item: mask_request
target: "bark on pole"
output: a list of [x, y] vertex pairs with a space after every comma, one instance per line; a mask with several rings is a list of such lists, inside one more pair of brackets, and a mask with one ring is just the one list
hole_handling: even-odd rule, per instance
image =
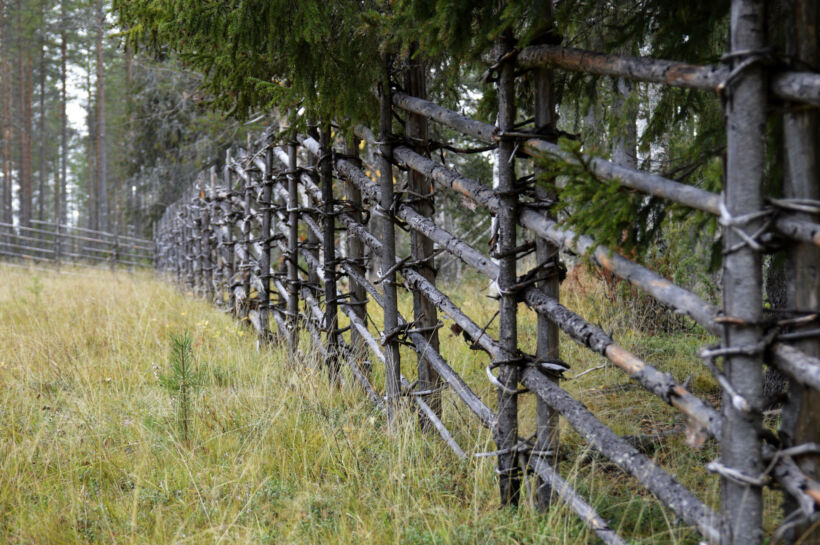
[[298, 220], [299, 216], [298, 209], [297, 142], [291, 141], [287, 145], [288, 155], [288, 171], [287, 175], [288, 187], [288, 199], [287, 203], [288, 217], [288, 228], [287, 282], [288, 297], [287, 312], [288, 344], [291, 356], [295, 355], [298, 349], [298, 282]]
[[324, 123], [321, 128], [320, 133], [321, 153], [318, 159], [318, 163], [323, 211], [323, 235], [322, 239], [323, 253], [323, 277], [325, 301], [324, 327], [326, 334], [326, 339], [328, 356], [326, 363], [332, 379], [337, 379], [339, 371], [338, 352], [339, 348], [338, 327], [338, 312], [336, 282], [335, 223], [333, 185], [333, 169], [331, 147], [332, 142], [330, 123]]
[[226, 153], [225, 165], [223, 171], [223, 178], [225, 186], [226, 196], [226, 208], [225, 220], [226, 224], [225, 228], [227, 232], [225, 243], [227, 247], [225, 261], [225, 287], [228, 293], [228, 307], [232, 313], [236, 313], [236, 304], [235, 295], [233, 291], [235, 251], [234, 245], [235, 245], [234, 231], [235, 217], [231, 197], [233, 184], [230, 164], [232, 160], [231, 152], [229, 148]]
[[263, 288], [259, 294], [259, 320], [260, 328], [259, 337], [260, 345], [267, 345], [270, 340], [269, 316], [270, 312], [271, 245], [272, 199], [272, 187], [275, 181], [272, 171], [273, 155], [271, 135], [267, 134], [265, 138], [266, 147], [265, 152], [265, 170], [263, 174], [263, 184], [260, 202], [260, 207], [262, 211], [262, 223], [259, 238], [261, 246], [260, 267], [260, 278]]
[[[435, 328], [438, 322], [436, 306], [417, 290], [413, 290], [413, 310], [416, 327], [427, 330], [425, 334], [431, 347], [435, 350], [439, 351], [439, 339], [438, 332]], [[411, 255], [416, 264], [418, 272], [434, 285], [436, 281], [436, 269], [432, 260], [434, 249], [433, 241], [417, 231], [413, 229], [410, 233]], [[436, 392], [425, 396], [424, 400], [437, 416], [441, 418], [441, 395], [439, 391], [442, 381], [421, 352], [417, 362], [418, 390]], [[429, 218], [434, 217], [433, 182], [417, 172], [410, 170], [407, 175], [409, 188], [412, 193], [415, 210], [422, 216]], [[405, 79], [405, 88], [410, 95], [426, 99], [426, 66], [423, 60], [411, 53]], [[428, 123], [426, 117], [410, 113], [407, 117], [405, 129], [407, 137], [414, 142], [416, 153], [424, 153], [428, 138]], [[429, 421], [420, 415], [423, 430], [429, 428]]]
[[[762, 304], [761, 255], [747, 244], [732, 251], [743, 240], [736, 230], [752, 233], [759, 227], [759, 221], [745, 221], [738, 219], [760, 211], [763, 206], [762, 194], [765, 154], [766, 88], [763, 64], [753, 61], [744, 68], [727, 91], [727, 175], [725, 191], [724, 240], [723, 285], [723, 304], [725, 315], [737, 318], [746, 325], [724, 324], [723, 343], [725, 347], [746, 347], [755, 345], [759, 341], [761, 333], [759, 326]], [[730, 394], [724, 393], [723, 408], [724, 420], [721, 442], [721, 462], [727, 467], [751, 478], [758, 478], [763, 470], [760, 435], [762, 415], [762, 359], [760, 355], [733, 355], [725, 358], [724, 371], [737, 393], [751, 406], [747, 412], [734, 405]], [[725, 520], [723, 543], [735, 545], [756, 545], [762, 543], [762, 488], [723, 476], [722, 481], [722, 507]], [[760, 0], [732, 0], [730, 40], [733, 66], [738, 66], [765, 46], [764, 2]]]
[[[818, 126], [819, 117], [816, 109], [797, 108], [797, 103], [785, 112], [783, 121], [785, 167], [784, 198], [820, 200], [820, 172], [817, 155], [820, 138]], [[787, 288], [788, 307], [809, 312], [820, 308], [820, 248], [809, 242], [798, 242], [788, 249], [787, 277], [789, 284]], [[789, 387], [789, 396], [783, 411], [781, 435], [785, 448], [811, 442], [820, 443], [820, 391], [791, 380]], [[796, 0], [790, 3], [791, 11], [786, 18], [787, 54], [802, 64], [817, 67], [820, 60], [820, 34], [818, 30], [820, 11], [815, 0]], [[795, 527], [786, 538], [789, 543], [797, 542], [813, 545], [820, 545], [820, 528], [808, 523]], [[798, 464], [809, 477], [820, 479], [820, 457], [815, 453], [798, 457]], [[814, 357], [820, 356], [820, 339], [810, 337], [796, 344], [797, 348]], [[788, 516], [798, 507], [794, 498], [786, 498], [784, 516]], [[818, 216], [799, 212], [796, 219], [818, 222]]]
[[[552, 466], [553, 471], [557, 474], [559, 435], [558, 413], [541, 398], [537, 398], [536, 404], [537, 424], [535, 449], [536, 453], [544, 453], [543, 462]], [[552, 88], [552, 71], [545, 68], [539, 68], [534, 71], [535, 127], [537, 133], [544, 133], [555, 127], [555, 109]], [[536, 357], [541, 361], [553, 361], [560, 358], [558, 325], [539, 312], [537, 321]], [[556, 245], [541, 237], [536, 237], [536, 261], [540, 265], [551, 261], [557, 265], [559, 261], [559, 249]], [[558, 301], [560, 288], [557, 266], [550, 276], [537, 285], [546, 295]], [[541, 509], [545, 509], [549, 506], [553, 492], [549, 483], [537, 477], [536, 504]], [[543, 17], [551, 17], [549, 4], [545, 3]], [[536, 173], [541, 169], [536, 166]]]
[[398, 316], [395, 262], [395, 222], [392, 153], [392, 106], [390, 76], [390, 60], [385, 55], [382, 79], [380, 86], [380, 105], [379, 156], [378, 160], [381, 195], [379, 203], [379, 212], [382, 231], [382, 250], [380, 268], [380, 276], [383, 285], [384, 303], [384, 336], [383, 341], [386, 360], [385, 387], [387, 398], [387, 411], [389, 423], [394, 421], [400, 397], [400, 366], [399, 345], [397, 336], [398, 328]]
[[244, 198], [243, 205], [243, 211], [242, 232], [243, 238], [244, 254], [241, 265], [242, 283], [244, 294], [244, 300], [241, 305], [241, 313], [243, 318], [249, 317], [250, 307], [251, 278], [253, 270], [251, 257], [252, 235], [251, 201], [252, 195], [252, 173], [248, 172], [246, 176], [240, 176], [241, 190]]
[[[363, 278], [366, 274], [364, 262], [364, 243], [357, 237], [347, 236], [347, 251], [350, 264]], [[351, 294], [349, 306], [352, 312], [365, 324], [367, 295], [364, 287], [351, 280], [349, 288]], [[346, 180], [344, 185], [346, 198], [350, 208], [349, 215], [358, 223], [363, 223], [362, 202], [361, 192], [355, 184]], [[364, 373], [369, 377], [373, 366], [366, 358], [366, 348], [363, 337], [355, 327], [351, 332], [351, 342], [352, 356], [358, 360]], [[352, 136], [346, 144], [345, 152], [357, 166], [361, 166], [358, 157], [358, 139]]]
[[[499, 179], [498, 192], [501, 205], [497, 213], [498, 231], [497, 251], [499, 270], [497, 281], [500, 294], [499, 307], [499, 341], [505, 353], [500, 360], [495, 361], [500, 367], [498, 380], [502, 386], [498, 390], [498, 422], [493, 434], [498, 450], [502, 452], [498, 457], [499, 484], [502, 505], [518, 505], [521, 482], [520, 468], [517, 463], [518, 454], [514, 451], [518, 436], [518, 412], [517, 393], [520, 371], [514, 362], [502, 363], [505, 359], [514, 358], [517, 351], [517, 293], [512, 289], [516, 283], [516, 244], [517, 206], [515, 164], [515, 141], [503, 138], [498, 144], [496, 159]], [[505, 61], [500, 67], [497, 87], [498, 97], [498, 122], [500, 131], [508, 131], [514, 128], [516, 112], [514, 92], [514, 63]], [[512, 37], [509, 32], [497, 40], [495, 53], [501, 58], [513, 48]]]

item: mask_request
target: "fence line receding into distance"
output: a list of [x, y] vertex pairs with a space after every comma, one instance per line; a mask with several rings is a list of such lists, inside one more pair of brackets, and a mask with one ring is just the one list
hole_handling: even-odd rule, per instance
[[[502, 503], [516, 504], [528, 471], [536, 475], [538, 504], [545, 508], [557, 497], [568, 504], [604, 543], [625, 542], [558, 473], [560, 416], [591, 446], [632, 477], [709, 543], [761, 544], [763, 486], [777, 485], [794, 499], [795, 510], [787, 524], [807, 524], [818, 519], [820, 486], [800, 462], [813, 452], [810, 438], [794, 436], [790, 445], [774, 444], [762, 429], [762, 363], [776, 366], [808, 400], [820, 387], [820, 362], [817, 350], [817, 308], [799, 306], [816, 299], [817, 285], [800, 285], [794, 274], [788, 278], [796, 290], [812, 290], [785, 320], [792, 331], [784, 335], [763, 315], [761, 261], [766, 243], [779, 239], [795, 256], [798, 269], [817, 258], [820, 242], [817, 188], [799, 189], [781, 199], [763, 200], [763, 140], [755, 132], [764, 124], [768, 93], [790, 101], [818, 104], [820, 73], [788, 72], [766, 75], [764, 64], [746, 61], [766, 44], [755, 43], [757, 17], [732, 18], [733, 49], [725, 65], [701, 67], [653, 59], [607, 55], [556, 46], [534, 46], [518, 51], [505, 36], [496, 44], [497, 126], [478, 121], [426, 100], [423, 70], [410, 63], [402, 93], [382, 82], [379, 131], [358, 126], [357, 141], [338, 142], [329, 123], [279, 142], [271, 129], [254, 148], [229, 153], [220, 176], [214, 167], [169, 208], [156, 226], [156, 267], [253, 324], [263, 345], [279, 338], [296, 355], [299, 351], [299, 330], [304, 328], [336, 377], [344, 365], [372, 401], [392, 416], [403, 399], [410, 398], [420, 413], [423, 427], [436, 431], [458, 456], [466, 456], [442, 419], [440, 390], [447, 386], [494, 436]], [[597, 177], [720, 217], [726, 235], [721, 309], [626, 257], [558, 224], [550, 214], [551, 196], [516, 177], [516, 167], [541, 168], [524, 162], [545, 153], [575, 160], [545, 136], [554, 122], [550, 82], [553, 68], [722, 92], [727, 96], [727, 189], [720, 195], [596, 157], [587, 163]], [[560, 251], [592, 255], [592, 261], [722, 338], [721, 344], [701, 354], [725, 395], [721, 409], [694, 395], [672, 377], [625, 349], [600, 328], [559, 303]], [[717, 512], [641, 451], [609, 428], [559, 384], [567, 365], [558, 358], [558, 332], [601, 355], [656, 396], [684, 413], [693, 444], [711, 437], [720, 443], [720, 459], [707, 467], [721, 476], [722, 504]], [[435, 260], [441, 253], [457, 259], [498, 283], [498, 339], [468, 316], [436, 284]], [[438, 123], [497, 150], [498, 186], [493, 189], [428, 156], [428, 123]], [[434, 222], [435, 194], [450, 190], [496, 217], [495, 245], [489, 256]], [[472, 348], [487, 353], [486, 376], [497, 389], [497, 411], [490, 408], [451, 367], [439, 351], [439, 312], [457, 325]], [[515, 79], [520, 69], [534, 70], [535, 123], [531, 128], [519, 126], [513, 98]], [[527, 354], [519, 348], [516, 313], [522, 301], [539, 316], [536, 354]], [[523, 391], [537, 396], [537, 434], [529, 439], [519, 435], [517, 401]], [[410, 344], [417, 354], [418, 380], [411, 384], [402, 374], [399, 344]], [[413, 316], [402, 316], [397, 305], [397, 287], [413, 292]], [[384, 392], [380, 393], [370, 381], [371, 359], [385, 364]], [[411, 232], [410, 255], [397, 256], [396, 225]], [[790, 171], [817, 180], [813, 160], [794, 161]], [[518, 276], [521, 257], [535, 251], [537, 266]], [[373, 302], [383, 309], [383, 322], [376, 324], [367, 314]], [[752, 14], [760, 3], [735, 0], [736, 8]], [[404, 116], [404, 135], [393, 134], [393, 116]], [[816, 419], [818, 410], [804, 404], [800, 419]], [[377, 277], [367, 274], [368, 259], [381, 261]], [[405, 183], [393, 183], [397, 167], [408, 172]], [[339, 312], [346, 315], [349, 327], [339, 327]]]

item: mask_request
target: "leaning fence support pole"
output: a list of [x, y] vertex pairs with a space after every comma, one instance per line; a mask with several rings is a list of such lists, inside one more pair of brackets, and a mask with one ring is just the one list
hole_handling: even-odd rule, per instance
[[385, 55], [382, 79], [380, 86], [379, 174], [381, 193], [378, 210], [382, 226], [382, 253], [380, 261], [380, 277], [382, 281], [384, 298], [384, 322], [382, 343], [384, 344], [386, 360], [385, 387], [387, 402], [388, 422], [394, 419], [400, 396], [400, 364], [398, 334], [398, 315], [395, 261], [395, 222], [392, 150], [392, 102], [389, 72], [390, 68], [389, 60]]
[[[417, 329], [423, 330], [429, 344], [435, 351], [439, 351], [438, 320], [436, 307], [427, 297], [418, 290], [413, 290], [413, 317]], [[441, 418], [441, 398], [440, 389], [442, 382], [426, 357], [418, 353], [417, 370], [417, 390], [434, 392], [423, 397], [424, 400], [437, 417]], [[419, 273], [434, 285], [436, 280], [436, 270], [433, 262], [434, 254], [434, 245], [432, 240], [415, 230], [410, 231], [411, 255]], [[414, 197], [414, 208], [422, 217], [432, 218], [434, 214], [433, 187], [432, 182], [420, 173], [410, 170], [408, 174], [408, 186]], [[427, 99], [426, 80], [426, 65], [420, 57], [411, 53], [405, 80], [405, 88], [410, 95]], [[416, 144], [416, 151], [422, 154], [427, 146], [428, 134], [428, 123], [426, 117], [416, 114], [408, 113], [405, 128], [407, 137]], [[423, 429], [430, 428], [430, 422], [420, 414]]]
[[[762, 306], [761, 273], [761, 254], [745, 240], [760, 227], [762, 219], [754, 217], [763, 207], [762, 191], [765, 161], [766, 86], [763, 65], [754, 58], [764, 46], [765, 25], [763, 0], [733, 0], [731, 8], [730, 54], [733, 67], [743, 66], [727, 91], [727, 174], [722, 222], [724, 226], [723, 299], [724, 313], [736, 319], [724, 326], [723, 347], [732, 350], [746, 350], [757, 345], [761, 337], [760, 323]], [[760, 436], [762, 413], [762, 361], [760, 352], [743, 354], [735, 353], [725, 357], [724, 370], [730, 383], [740, 398], [724, 393], [723, 407], [724, 421], [721, 443], [721, 462], [729, 471], [722, 475], [722, 507], [725, 520], [723, 543], [735, 545], [756, 545], [762, 543], [762, 487], [731, 477], [730, 473], [737, 472], [750, 479], [757, 479], [763, 471]]]
[[258, 238], [261, 246], [261, 253], [259, 261], [260, 272], [259, 277], [263, 288], [259, 294], [259, 323], [260, 327], [259, 336], [260, 345], [267, 345], [271, 338], [269, 325], [270, 305], [271, 253], [271, 239], [272, 208], [273, 203], [272, 196], [272, 187], [275, 182], [272, 170], [273, 162], [272, 133], [265, 134], [265, 172], [263, 173], [261, 198], [259, 204], [262, 211], [262, 223]]
[[333, 185], [333, 163], [331, 149], [331, 127], [328, 122], [321, 126], [320, 133], [321, 153], [318, 159], [318, 163], [323, 211], [323, 277], [325, 301], [324, 324], [328, 356], [326, 363], [331, 377], [335, 379], [338, 375], [339, 371], [338, 351], [339, 347], [338, 330], [338, 312], [336, 282], [335, 223]]
[[[798, 108], [793, 104], [787, 109], [783, 119], [785, 168], [784, 197], [788, 199], [801, 199], [807, 202], [820, 202], [820, 171], [817, 154], [820, 138], [818, 124], [820, 117], [816, 109]], [[809, 242], [795, 242], [788, 250], [787, 280], [790, 284], [787, 288], [789, 308], [810, 313], [820, 308], [820, 248]], [[808, 443], [820, 443], [820, 391], [791, 380], [789, 387], [789, 395], [783, 410], [781, 437], [786, 448]], [[820, 8], [815, 0], [796, 0], [791, 3], [791, 11], [786, 18], [787, 54], [792, 58], [809, 66], [817, 66], [820, 56], [818, 25], [820, 21]], [[820, 545], [820, 528], [808, 522], [795, 526], [786, 537], [786, 543], [800, 542], [809, 545]], [[820, 479], [820, 455], [808, 453], [797, 459], [799, 467], [811, 478]], [[816, 357], [820, 356], [820, 339], [815, 336], [797, 342], [796, 347], [806, 354]], [[789, 517], [798, 507], [798, 502], [789, 496], [784, 503], [784, 517]], [[818, 214], [797, 213], [795, 219], [818, 222]]]
[[[535, 446], [533, 456], [541, 456], [552, 468], [557, 475], [559, 435], [558, 413], [541, 398], [537, 398], [536, 403], [537, 424]], [[552, 89], [552, 71], [546, 68], [539, 68], [534, 71], [535, 131], [543, 134], [555, 126], [554, 103]], [[545, 277], [537, 286], [548, 296], [558, 301], [560, 289], [559, 280], [560, 262], [559, 249], [556, 245], [538, 236], [535, 240], [537, 266], [543, 268]], [[559, 326], [542, 314], [537, 315], [537, 333], [536, 356], [539, 361], [559, 361]], [[536, 502], [540, 509], [548, 509], [553, 492], [550, 484], [544, 481], [537, 477]], [[549, 3], [545, 3], [543, 17], [551, 18]], [[541, 170], [536, 166], [536, 173]]]
[[[498, 421], [493, 435], [499, 451], [497, 467], [502, 504], [518, 505], [521, 481], [521, 470], [517, 463], [518, 455], [515, 451], [518, 435], [518, 414], [517, 392], [520, 372], [516, 361], [504, 361], [517, 356], [517, 295], [513, 289], [516, 283], [516, 242], [517, 206], [515, 164], [515, 142], [509, 138], [499, 141], [496, 157], [498, 177], [497, 191], [501, 205], [497, 215], [498, 234], [495, 253], [499, 263], [499, 274], [497, 280], [500, 295], [499, 318], [499, 341], [504, 352], [503, 358], [493, 363], [499, 367], [498, 410]], [[502, 62], [497, 85], [498, 97], [498, 127], [503, 131], [513, 130], [516, 113], [514, 94], [514, 63]], [[512, 49], [512, 37], [508, 31], [496, 41], [495, 53], [501, 58]]]
[[288, 345], [292, 355], [296, 354], [298, 349], [298, 283], [298, 193], [297, 182], [298, 178], [297, 165], [297, 144], [295, 140], [291, 140], [288, 144], [288, 171], [287, 175], [288, 185], [288, 199], [287, 203], [288, 217], [288, 244], [287, 267], [288, 279], [287, 288], [289, 297], [287, 307]]

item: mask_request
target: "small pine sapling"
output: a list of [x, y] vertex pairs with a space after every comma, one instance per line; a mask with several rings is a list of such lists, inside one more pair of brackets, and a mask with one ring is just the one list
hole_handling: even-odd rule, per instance
[[171, 335], [170, 373], [160, 377], [160, 382], [171, 394], [176, 399], [177, 415], [177, 420], [182, 438], [186, 445], [190, 445], [190, 422], [192, 411], [192, 395], [201, 384], [201, 372], [197, 369], [193, 353], [191, 333], [185, 332], [179, 335]]

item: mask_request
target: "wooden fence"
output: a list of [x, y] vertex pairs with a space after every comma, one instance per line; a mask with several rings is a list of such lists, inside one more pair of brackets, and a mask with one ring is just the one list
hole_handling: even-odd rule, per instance
[[[792, 177], [809, 181], [790, 185], [784, 199], [763, 199], [764, 140], [759, 133], [770, 97], [797, 103], [820, 104], [820, 73], [770, 73], [758, 57], [761, 16], [753, 12], [760, 3], [734, 0], [741, 16], [732, 18], [732, 49], [724, 66], [691, 66], [663, 60], [606, 55], [545, 44], [519, 50], [506, 38], [500, 38], [494, 53], [499, 116], [495, 127], [425, 100], [424, 75], [416, 65], [407, 68], [405, 92], [393, 90], [385, 79], [380, 86], [380, 125], [376, 134], [361, 126], [356, 130], [376, 164], [363, 165], [357, 141], [335, 142], [328, 124], [280, 143], [271, 129], [257, 148], [229, 154], [220, 178], [215, 167], [166, 212], [156, 228], [157, 266], [183, 284], [252, 322], [263, 344], [280, 338], [296, 355], [300, 329], [306, 329], [334, 377], [345, 364], [370, 398], [392, 418], [402, 398], [410, 397], [427, 422], [459, 456], [466, 456], [441, 419], [440, 389], [448, 386], [494, 437], [502, 502], [516, 504], [527, 471], [537, 476], [537, 502], [544, 507], [559, 497], [606, 543], [626, 543], [558, 473], [558, 417], [562, 417], [588, 444], [637, 481], [709, 543], [762, 543], [762, 490], [777, 485], [794, 501], [780, 533], [817, 521], [820, 486], [809, 471], [817, 453], [811, 424], [785, 442], [774, 441], [762, 426], [763, 362], [783, 372], [803, 397], [802, 422], [817, 422], [816, 392], [820, 386], [820, 361], [817, 356], [817, 270], [806, 272], [818, 259], [820, 237], [813, 134], [805, 123], [793, 123], [791, 138], [813, 142], [811, 157], [790, 157]], [[727, 105], [727, 174], [722, 195], [595, 157], [587, 163], [599, 178], [720, 217], [724, 229], [723, 308], [719, 308], [626, 257], [556, 223], [550, 214], [551, 197], [516, 176], [516, 165], [546, 152], [574, 161], [545, 135], [553, 121], [549, 81], [554, 68], [724, 93]], [[559, 251], [592, 255], [593, 261], [721, 338], [720, 346], [705, 348], [700, 356], [725, 394], [720, 409], [692, 394], [671, 376], [624, 349], [603, 330], [559, 303]], [[722, 504], [718, 513], [626, 440], [616, 434], [559, 384], [566, 365], [559, 357], [558, 330], [582, 346], [601, 355], [656, 396], [685, 414], [693, 444], [711, 437], [720, 442], [720, 458], [706, 467], [721, 476]], [[436, 285], [435, 259], [441, 254], [451, 254], [498, 284], [498, 339], [468, 316]], [[499, 184], [494, 190], [429, 157], [427, 131], [432, 121], [495, 148]], [[441, 191], [453, 191], [493, 214], [498, 228], [492, 253], [488, 256], [433, 222], [433, 200]], [[456, 323], [470, 346], [491, 356], [485, 375], [497, 389], [497, 411], [487, 406], [439, 354], [438, 311]], [[795, 258], [790, 287], [797, 295], [791, 313], [769, 317], [762, 305], [761, 256], [773, 239], [781, 242]], [[533, 70], [536, 119], [531, 130], [518, 125], [513, 97], [514, 79], [521, 70]], [[521, 300], [538, 315], [536, 354], [519, 349], [516, 314]], [[537, 395], [537, 434], [529, 439], [519, 437], [517, 399], [525, 391]], [[411, 384], [402, 376], [399, 344], [410, 344], [418, 354], [418, 381]], [[376, 392], [360, 354], [368, 353], [385, 364], [385, 393]], [[401, 316], [396, 302], [400, 285], [413, 292], [413, 316]], [[411, 232], [411, 255], [396, 256], [396, 225]], [[535, 251], [537, 266], [518, 276], [521, 257]], [[381, 266], [377, 279], [365, 274], [368, 256], [378, 256]], [[383, 322], [376, 324], [367, 315], [368, 299], [383, 309]], [[394, 116], [403, 116], [405, 135], [392, 134]], [[393, 182], [397, 167], [407, 172], [404, 183]], [[339, 327], [339, 311], [348, 317], [349, 327]], [[788, 116], [810, 115], [796, 108]], [[343, 195], [333, 179], [344, 181]], [[522, 231], [535, 239], [522, 242]]]
[[17, 225], [0, 222], [0, 256], [4, 261], [14, 263], [53, 263], [58, 267], [64, 263], [71, 263], [101, 265], [107, 264], [112, 268], [118, 265], [133, 267], [151, 267], [154, 263], [154, 241], [126, 235], [101, 231], [37, 220], [31, 220], [31, 226]]

